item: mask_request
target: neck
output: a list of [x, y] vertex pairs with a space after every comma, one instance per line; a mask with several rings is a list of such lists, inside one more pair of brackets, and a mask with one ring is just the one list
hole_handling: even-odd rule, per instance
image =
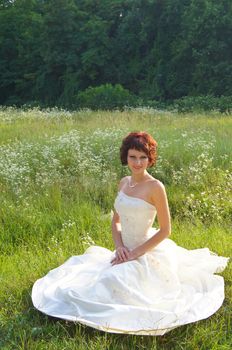
[[134, 183], [136, 182], [137, 183], [141, 182], [146, 178], [148, 174], [146, 170], [145, 170], [143, 174], [140, 174], [136, 175], [138, 174], [133, 174], [131, 175], [131, 179], [133, 182]]

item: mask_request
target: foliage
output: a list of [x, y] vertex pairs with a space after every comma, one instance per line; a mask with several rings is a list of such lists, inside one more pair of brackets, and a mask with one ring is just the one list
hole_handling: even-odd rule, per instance
[[106, 84], [96, 87], [90, 87], [84, 91], [80, 92], [77, 97], [77, 106], [80, 108], [89, 108], [93, 110], [99, 110], [99, 109], [103, 110], [122, 109], [126, 106], [136, 106], [138, 99], [134, 96], [127, 90], [123, 88], [119, 83], [114, 86], [111, 84]]
[[217, 111], [223, 113], [231, 113], [232, 111], [232, 96], [227, 96], [215, 97], [211, 95], [206, 95], [208, 96], [187, 96], [183, 97], [180, 99], [174, 100], [171, 107], [175, 109], [179, 112], [192, 112], [213, 111]]
[[76, 106], [76, 96], [87, 88], [110, 84], [120, 84], [126, 89], [145, 100], [167, 102], [186, 96], [212, 95], [218, 97], [231, 95], [232, 87], [232, 2], [228, 0], [168, 0], [164, 1], [156, 0], [122, 0], [82, 1], [70, 0], [25, 0], [7, 1], [0, 1], [0, 104], [22, 106], [23, 104], [38, 105], [46, 107], [57, 106], [64, 108]]

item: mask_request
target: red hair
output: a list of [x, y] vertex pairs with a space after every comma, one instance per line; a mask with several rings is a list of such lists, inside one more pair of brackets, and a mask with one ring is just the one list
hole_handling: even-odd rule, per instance
[[122, 144], [120, 150], [120, 157], [122, 165], [127, 165], [127, 161], [128, 151], [130, 149], [136, 149], [136, 150], [144, 152], [148, 157], [149, 161], [149, 167], [151, 167], [156, 163], [157, 157], [157, 148], [158, 144], [157, 143], [152, 137], [152, 136], [145, 132], [131, 132], [123, 139]]

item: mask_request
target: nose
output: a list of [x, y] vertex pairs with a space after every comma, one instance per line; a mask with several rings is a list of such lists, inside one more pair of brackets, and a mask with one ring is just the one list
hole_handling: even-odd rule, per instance
[[135, 163], [137, 164], [141, 164], [142, 162], [142, 160], [140, 159], [135, 159]]

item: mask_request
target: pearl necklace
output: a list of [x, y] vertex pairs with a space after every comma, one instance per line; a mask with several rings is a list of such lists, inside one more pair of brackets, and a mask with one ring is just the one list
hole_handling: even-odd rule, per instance
[[131, 188], [135, 187], [138, 183], [136, 181], [136, 183], [132, 185], [131, 183], [131, 179], [130, 177], [128, 184], [130, 188]]

